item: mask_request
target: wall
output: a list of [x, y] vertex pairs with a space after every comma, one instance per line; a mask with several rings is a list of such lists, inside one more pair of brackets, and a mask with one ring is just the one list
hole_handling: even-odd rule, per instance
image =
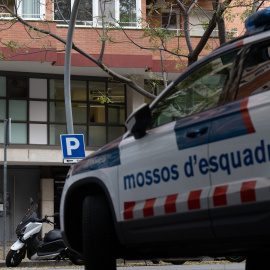
[[[40, 178], [41, 196], [40, 204], [41, 212], [41, 217], [50, 216], [54, 214], [54, 179], [50, 178], [42, 178], [41, 180]], [[45, 233], [46, 233], [53, 229], [53, 228], [50, 224], [44, 223], [42, 229], [42, 237], [44, 237]], [[53, 222], [54, 222], [54, 218], [53, 217], [49, 217], [49, 219]]]
[[[39, 203], [39, 196], [40, 186], [39, 182], [40, 176], [40, 168], [31, 166], [26, 167], [12, 166], [8, 164], [7, 171], [8, 176], [7, 179], [7, 191], [9, 194], [9, 205], [7, 208], [7, 228], [6, 241], [16, 241], [17, 237], [15, 233], [15, 229], [23, 217], [30, 205], [30, 198], [32, 197], [35, 202]], [[3, 192], [3, 167], [0, 170], [0, 192]], [[4, 218], [0, 217], [0, 242], [3, 238], [3, 219]]]

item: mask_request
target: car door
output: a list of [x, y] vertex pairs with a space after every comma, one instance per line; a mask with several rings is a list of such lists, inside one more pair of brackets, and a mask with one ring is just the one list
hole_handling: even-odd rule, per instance
[[270, 211], [270, 165], [269, 167], [270, 155], [269, 120], [270, 110], [270, 41], [261, 43], [257, 43], [247, 48], [246, 52], [243, 56], [244, 63], [243, 68], [239, 65], [240, 80], [235, 82], [238, 87], [232, 87], [233, 91], [230, 96], [231, 102], [224, 106], [222, 111], [213, 120], [210, 133], [209, 154], [208, 162], [212, 186], [210, 194], [210, 213], [213, 220], [213, 229], [216, 236], [221, 239], [238, 239], [240, 238], [245, 239], [262, 234], [268, 230], [270, 223], [269, 215]]
[[210, 186], [209, 172], [204, 173], [205, 168], [204, 159], [208, 159], [208, 144], [212, 118], [217, 112], [217, 107], [220, 103], [221, 94], [229, 75], [229, 71], [234, 59], [234, 52], [210, 60], [202, 64], [172, 84], [165, 94], [151, 107], [152, 121], [146, 135], [137, 140], [132, 136], [123, 139], [119, 146], [121, 159], [121, 166], [119, 166], [119, 201], [121, 217], [121, 226], [128, 244], [149, 244], [167, 242], [174, 243], [194, 240], [198, 241], [213, 238], [208, 211], [208, 197]]

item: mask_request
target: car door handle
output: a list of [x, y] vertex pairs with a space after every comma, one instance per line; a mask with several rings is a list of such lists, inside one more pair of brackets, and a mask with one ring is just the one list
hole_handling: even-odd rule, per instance
[[208, 131], [208, 127], [204, 127], [197, 129], [193, 131], [187, 132], [186, 136], [190, 138], [195, 138], [206, 133]]

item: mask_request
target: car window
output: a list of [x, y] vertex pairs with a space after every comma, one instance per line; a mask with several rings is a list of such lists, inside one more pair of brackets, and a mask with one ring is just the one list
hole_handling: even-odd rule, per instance
[[266, 44], [256, 45], [251, 47], [249, 52], [245, 60], [241, 79], [240, 81], [238, 90], [236, 94], [236, 99], [237, 99], [267, 91], [270, 89], [270, 43]]
[[213, 60], [204, 64], [186, 76], [163, 97], [152, 109], [152, 121], [150, 127], [156, 127], [181, 118], [204, 111], [211, 108], [218, 106], [220, 95], [228, 78], [231, 66], [238, 52], [234, 51]]

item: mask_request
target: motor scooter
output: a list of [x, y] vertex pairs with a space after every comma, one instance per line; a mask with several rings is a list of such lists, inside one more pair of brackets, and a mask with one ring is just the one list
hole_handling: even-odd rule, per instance
[[45, 218], [39, 219], [36, 212], [38, 206], [31, 198], [30, 203], [31, 205], [22, 220], [16, 228], [16, 232], [18, 239], [11, 247], [6, 257], [6, 263], [7, 267], [14, 267], [18, 266], [25, 257], [26, 253], [29, 260], [56, 260], [56, 261], [68, 259], [74, 264], [79, 265], [84, 265], [82, 258], [77, 254], [68, 249], [64, 244], [61, 234], [61, 231], [58, 229], [54, 229], [45, 234], [44, 239], [41, 239], [41, 231], [43, 223], [47, 223], [55, 226], [55, 223], [49, 220], [48, 217], [55, 217], [59, 215], [59, 213], [55, 213], [54, 215], [50, 216], [45, 216]]

